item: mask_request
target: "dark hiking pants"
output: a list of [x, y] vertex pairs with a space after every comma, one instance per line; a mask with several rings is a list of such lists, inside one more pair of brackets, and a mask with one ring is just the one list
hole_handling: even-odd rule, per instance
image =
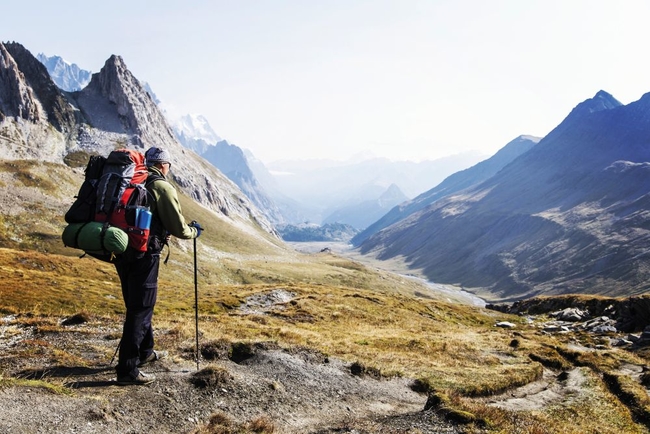
[[115, 264], [120, 279], [126, 310], [126, 314], [120, 346], [118, 364], [116, 368], [118, 377], [129, 375], [135, 378], [139, 372], [137, 365], [140, 359], [145, 359], [153, 352], [154, 344], [153, 330], [151, 323], [157, 295], [157, 286], [159, 267], [159, 255], [146, 254], [143, 258], [131, 262], [124, 260], [118, 260]]

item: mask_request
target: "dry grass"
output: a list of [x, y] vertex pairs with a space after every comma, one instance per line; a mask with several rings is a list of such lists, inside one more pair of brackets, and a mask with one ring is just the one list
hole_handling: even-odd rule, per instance
[[32, 168], [42, 167], [53, 168], [59, 166], [51, 163], [42, 163], [35, 165], [33, 161], [25, 160], [14, 160], [10, 161], [0, 161], [0, 171], [12, 174], [14, 180], [26, 187], [36, 187], [47, 192], [53, 192], [57, 190], [56, 184], [49, 176], [37, 172]]
[[0, 389], [14, 387], [21, 387], [38, 388], [43, 389], [55, 394], [60, 395], [72, 396], [73, 392], [62, 384], [49, 381], [22, 378], [6, 377], [0, 373]]
[[[347, 260], [325, 256], [322, 264], [315, 264], [307, 282], [294, 280], [281, 284], [208, 284], [205, 277], [199, 281], [201, 338], [204, 354], [224, 348], [229, 352], [237, 344], [269, 342], [284, 348], [305, 347], [357, 364], [361, 375], [402, 376], [419, 380], [421, 390], [450, 396], [444, 415], [459, 424], [461, 418], [471, 429], [508, 432], [515, 427], [526, 426], [527, 432], [551, 433], [598, 432], [644, 432], [633, 420], [628, 409], [597, 376], [628, 362], [643, 364], [644, 360], [632, 354], [612, 351], [595, 353], [570, 350], [562, 341], [540, 334], [518, 318], [469, 306], [415, 297], [408, 286], [394, 289], [399, 283], [376, 276], [363, 266], [344, 266]], [[96, 315], [103, 317], [122, 314], [119, 285], [111, 265], [92, 260], [0, 248], [0, 295], [3, 313], [31, 313], [20, 318], [43, 333], [64, 331], [58, 319], [80, 316], [91, 323]], [[558, 370], [580, 365], [593, 372], [589, 387], [590, 395], [549, 411], [515, 413], [497, 409], [473, 398], [492, 395], [537, 380], [541, 375], [543, 365]], [[168, 348], [192, 349], [194, 334], [193, 310], [194, 288], [191, 280], [173, 278], [187, 270], [173, 265], [163, 268], [156, 320], [159, 345]], [[249, 296], [266, 293], [281, 288], [296, 294], [292, 300], [261, 315], [240, 313], [239, 307]], [[52, 364], [84, 366], [81, 357], [41, 346], [35, 340], [32, 351], [48, 352]], [[493, 326], [500, 319], [518, 323], [517, 333]], [[220, 382], [229, 380], [214, 371], [204, 381]], [[292, 262], [274, 262], [280, 270], [292, 268]], [[316, 279], [317, 272], [325, 280], [336, 281], [335, 286]], [[249, 429], [236, 424], [235, 429]]]
[[464, 397], [455, 396], [453, 405], [466, 410], [479, 419], [486, 421], [491, 430], [495, 432], [512, 433], [517, 432], [542, 434], [625, 433], [648, 433], [647, 428], [640, 424], [635, 423], [630, 415], [629, 410], [617, 397], [610, 392], [597, 375], [584, 370], [589, 379], [588, 387], [583, 394], [574, 396], [572, 400], [566, 402], [561, 405], [554, 405], [540, 411], [530, 412], [518, 412], [506, 411], [495, 407], [483, 405]]

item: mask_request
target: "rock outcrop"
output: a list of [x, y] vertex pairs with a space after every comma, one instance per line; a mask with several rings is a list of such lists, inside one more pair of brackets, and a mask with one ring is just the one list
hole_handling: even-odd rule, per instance
[[74, 126], [75, 114], [64, 102], [64, 97], [52, 82], [42, 64], [29, 58], [29, 53], [18, 43], [0, 43], [0, 143], [3, 159], [35, 159], [44, 161], [61, 162], [66, 153], [66, 142], [75, 135]]
[[16, 65], [24, 78], [24, 82], [32, 91], [32, 95], [41, 105], [46, 114], [46, 119], [40, 116], [25, 118], [24, 119], [36, 122], [46, 120], [60, 132], [64, 134], [74, 134], [75, 127], [79, 120], [74, 110], [70, 105], [66, 97], [53, 81], [44, 65], [39, 61], [27, 50], [21, 45], [17, 43], [5, 44], [6, 51], [13, 59]]
[[[628, 333], [644, 331], [650, 324], [650, 295], [643, 295], [624, 298], [602, 297], [588, 297], [580, 295], [568, 295], [553, 297], [535, 297], [510, 304], [488, 304], [486, 308], [508, 313], [522, 315], [548, 315], [563, 323], [582, 323], [581, 328], [593, 329], [599, 327], [608, 326], [612, 329], [595, 329], [600, 332], [615, 330]], [[568, 325], [556, 323], [551, 325], [561, 331], [561, 327]]]
[[14, 58], [9, 52], [4, 44], [0, 44], [0, 120], [4, 120], [7, 117], [14, 117], [33, 122], [41, 122], [46, 120], [46, 116], [42, 107], [36, 97], [32, 89], [27, 82], [25, 76], [20, 70]]

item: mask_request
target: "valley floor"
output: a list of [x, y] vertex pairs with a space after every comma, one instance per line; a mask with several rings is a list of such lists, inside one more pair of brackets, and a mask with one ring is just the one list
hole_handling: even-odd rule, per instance
[[376, 259], [369, 255], [363, 255], [353, 248], [351, 244], [344, 242], [288, 242], [286, 243], [299, 252], [312, 254], [328, 250], [336, 254], [358, 262], [370, 267], [401, 275], [407, 278], [418, 280], [425, 284], [433, 291], [445, 295], [448, 301], [484, 307], [486, 304], [485, 300], [456, 286], [431, 282], [421, 273], [417, 270], [410, 269], [405, 262], [398, 258], [390, 260], [384, 261]]

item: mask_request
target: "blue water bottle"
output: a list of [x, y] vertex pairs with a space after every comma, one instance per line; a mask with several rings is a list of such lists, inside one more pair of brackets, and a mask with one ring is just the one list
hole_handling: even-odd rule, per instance
[[136, 225], [139, 229], [146, 230], [150, 229], [152, 214], [148, 209], [144, 208], [139, 208], [137, 213], [136, 220], [137, 218]]

